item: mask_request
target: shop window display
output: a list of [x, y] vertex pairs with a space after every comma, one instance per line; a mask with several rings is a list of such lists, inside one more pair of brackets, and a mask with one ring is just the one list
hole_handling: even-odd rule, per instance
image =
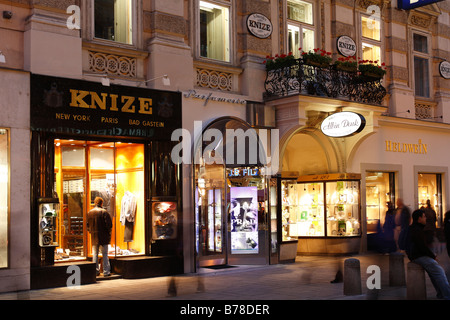
[[4, 268], [8, 267], [8, 233], [9, 225], [8, 227], [9, 213], [9, 144], [9, 130], [0, 128], [0, 268]]
[[336, 182], [327, 182], [326, 187], [327, 193], [326, 197], [327, 209], [327, 236], [356, 236], [360, 234], [359, 209], [359, 182], [355, 181], [338, 181]]
[[111, 216], [113, 223], [111, 241], [108, 252], [110, 257], [141, 254], [145, 253], [144, 204], [144, 148], [141, 144], [113, 142], [55, 140], [55, 189], [61, 201], [61, 211], [58, 221], [59, 228], [58, 237], [59, 246], [56, 248], [55, 261], [62, 261], [81, 260], [92, 256], [92, 249], [90, 235], [86, 228], [86, 215], [93, 207], [94, 198], [98, 196], [103, 198], [104, 202], [103, 206]]
[[384, 224], [386, 212], [388, 209], [387, 205], [389, 201], [395, 207], [395, 197], [394, 172], [366, 172], [366, 204], [367, 226], [367, 234], [376, 233], [378, 228], [383, 226]]
[[427, 208], [427, 201], [431, 207], [436, 213], [438, 226], [440, 226], [443, 218], [442, 213], [442, 175], [433, 173], [418, 173], [418, 208]]
[[323, 185], [314, 183], [291, 183], [283, 184], [282, 188], [283, 196], [283, 210], [282, 214], [283, 218], [283, 241], [290, 240], [303, 236], [325, 236], [324, 219], [323, 192]]
[[360, 226], [359, 181], [329, 181], [305, 182], [294, 180], [283, 180], [281, 184], [282, 210], [282, 241], [296, 240], [299, 237], [322, 237], [326, 236], [331, 237], [356, 236], [360, 236]]

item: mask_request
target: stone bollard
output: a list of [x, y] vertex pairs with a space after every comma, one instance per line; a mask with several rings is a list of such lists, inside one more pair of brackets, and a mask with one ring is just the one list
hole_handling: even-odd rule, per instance
[[361, 280], [360, 265], [360, 261], [357, 259], [351, 258], [345, 260], [344, 265], [344, 295], [358, 295], [362, 294]]
[[391, 253], [389, 256], [389, 285], [392, 286], [402, 286], [406, 285], [405, 275], [404, 260], [404, 255], [400, 253]]
[[427, 300], [426, 291], [425, 272], [422, 266], [412, 262], [407, 263], [407, 300]]

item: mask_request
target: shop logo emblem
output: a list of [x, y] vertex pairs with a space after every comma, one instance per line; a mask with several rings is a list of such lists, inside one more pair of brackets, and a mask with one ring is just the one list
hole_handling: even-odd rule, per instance
[[366, 123], [365, 118], [361, 115], [357, 113], [349, 112], [339, 112], [331, 115], [324, 119], [321, 125], [321, 131], [326, 135], [330, 137], [345, 137], [353, 135], [360, 132], [364, 129]]

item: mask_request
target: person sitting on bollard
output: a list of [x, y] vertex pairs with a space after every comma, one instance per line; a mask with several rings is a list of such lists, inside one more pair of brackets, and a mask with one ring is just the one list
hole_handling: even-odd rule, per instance
[[450, 300], [450, 287], [444, 270], [436, 260], [436, 256], [430, 249], [427, 244], [424, 228], [426, 224], [426, 216], [423, 210], [419, 209], [414, 211], [412, 215], [413, 223], [409, 226], [406, 238], [406, 252], [409, 260], [423, 267], [428, 274], [433, 285], [437, 292], [437, 297], [440, 299]]

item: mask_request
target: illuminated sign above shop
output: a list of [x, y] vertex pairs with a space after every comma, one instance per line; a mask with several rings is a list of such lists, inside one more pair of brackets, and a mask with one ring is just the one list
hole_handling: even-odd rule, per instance
[[331, 115], [324, 119], [321, 125], [321, 131], [326, 135], [330, 137], [345, 137], [353, 135], [360, 132], [364, 129], [366, 123], [365, 118], [361, 115], [357, 113], [351, 112], [339, 112]]
[[35, 131], [45, 131], [60, 134], [75, 134], [105, 136], [121, 136], [150, 138], [164, 140], [169, 140], [172, 132], [176, 129], [181, 127], [181, 94], [172, 92], [143, 88], [114, 85], [106, 87], [99, 83], [74, 79], [54, 77], [31, 74], [31, 128]]
[[259, 177], [263, 172], [262, 173], [262, 168], [235, 168], [231, 169], [228, 169], [228, 176], [231, 177]]
[[406, 10], [424, 6], [427, 5], [438, 2], [442, 1], [444, 0], [398, 0], [398, 8]]
[[272, 25], [269, 19], [265, 16], [261, 14], [255, 13], [248, 15], [247, 22], [247, 26], [250, 33], [257, 37], [262, 39], [267, 38], [272, 34]]

